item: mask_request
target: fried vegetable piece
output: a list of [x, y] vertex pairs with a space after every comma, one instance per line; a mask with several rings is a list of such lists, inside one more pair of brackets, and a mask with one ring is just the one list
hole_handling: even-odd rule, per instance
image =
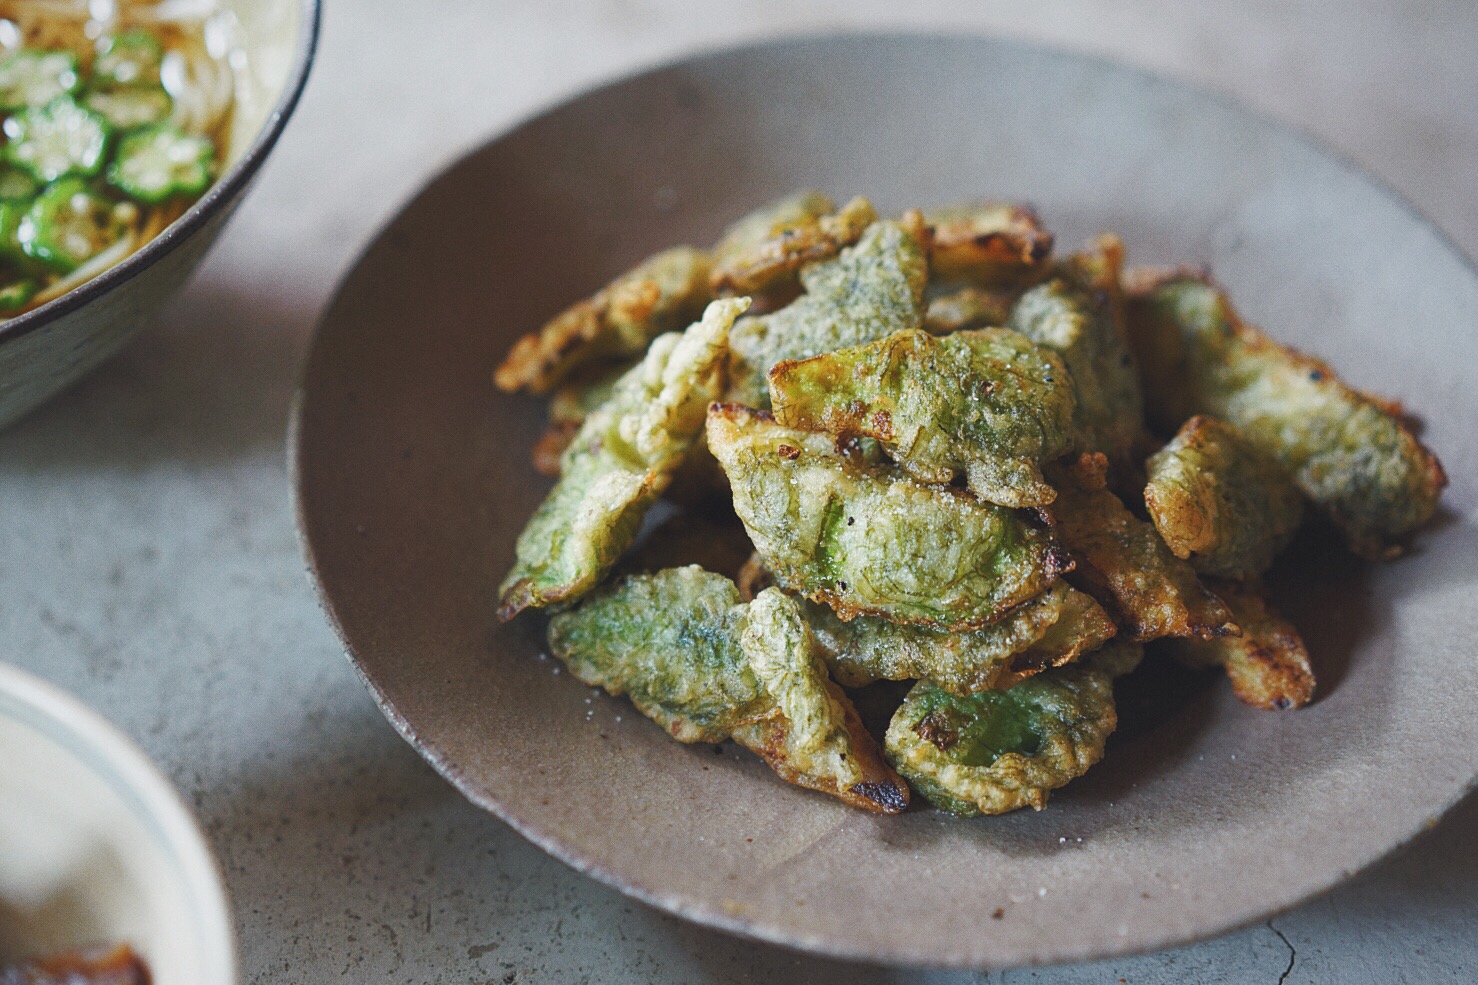
[[1242, 632], [1241, 637], [1210, 640], [1172, 640], [1163, 644], [1178, 660], [1195, 667], [1221, 666], [1230, 680], [1236, 696], [1246, 704], [1268, 710], [1285, 710], [1301, 707], [1311, 700], [1317, 682], [1306, 647], [1297, 629], [1276, 612], [1259, 589], [1235, 584], [1216, 583], [1216, 590], [1229, 606]]
[[815, 192], [801, 192], [743, 219], [729, 229], [714, 251], [715, 264], [710, 279], [713, 290], [720, 295], [767, 293], [785, 285], [794, 285], [797, 272], [804, 266], [834, 257], [844, 247], [853, 244], [878, 217], [869, 200], [858, 196], [835, 211], [830, 199]]
[[1197, 416], [1187, 421], [1173, 440], [1149, 459], [1145, 502], [1158, 533], [1177, 558], [1188, 559], [1200, 575], [1243, 580], [1260, 576], [1295, 534], [1303, 515], [1303, 498], [1277, 460], [1242, 441], [1234, 428], [1212, 417]]
[[656, 339], [644, 359], [617, 382], [612, 397], [590, 414], [561, 458], [561, 477], [518, 538], [515, 565], [501, 587], [500, 619], [507, 620], [525, 608], [570, 601], [592, 588], [630, 544], [648, 508], [660, 496], [690, 447], [703, 431], [705, 406], [722, 392], [728, 329], [748, 304], [746, 298], [712, 302], [701, 319], [682, 334], [672, 333]]
[[1112, 680], [1135, 669], [1143, 653], [1138, 643], [1114, 641], [1075, 663], [1049, 670], [1006, 690], [958, 696], [926, 681], [915, 686], [892, 718], [884, 743], [888, 760], [932, 805], [958, 816], [1005, 813], [1029, 805], [1039, 810], [1046, 806], [1049, 793], [1082, 775], [1102, 758], [1106, 739], [1117, 726]]
[[1209, 638], [1236, 634], [1237, 628], [1226, 605], [1202, 584], [1189, 563], [1174, 556], [1151, 524], [1136, 518], [1106, 486], [1107, 460], [1101, 455], [1085, 455], [1055, 471], [1054, 476], [1059, 495], [1052, 508], [1059, 535], [1078, 563], [1077, 577], [1089, 593], [1105, 606], [1127, 637], [1141, 642], [1167, 636]]
[[1006, 325], [1038, 344], [1060, 353], [1076, 387], [1075, 429], [1078, 435], [1075, 450], [1105, 453], [1117, 468], [1132, 460], [1135, 443], [1143, 427], [1143, 403], [1138, 380], [1126, 343], [1122, 317], [1123, 307], [1119, 283], [1123, 246], [1115, 236], [1100, 236], [1091, 249], [1059, 264], [1053, 278], [1022, 295]]
[[709, 411], [708, 444], [729, 477], [736, 511], [779, 585], [834, 608], [844, 620], [867, 613], [907, 624], [928, 625], [960, 631], [987, 625], [1049, 586], [1071, 564], [1045, 525], [1029, 522], [1032, 514], [983, 503], [961, 491], [916, 483], [894, 465], [870, 466], [850, 456], [829, 435], [785, 429], [764, 412], [730, 404], [715, 404]]
[[617, 381], [631, 368], [631, 362], [586, 367], [576, 372], [555, 390], [548, 409], [550, 425], [534, 446], [532, 457], [536, 470], [545, 475], [555, 476], [559, 475], [560, 459], [589, 413], [609, 398]]
[[923, 217], [933, 230], [930, 257], [931, 276], [941, 280], [965, 281], [988, 287], [1034, 284], [1048, 274], [1053, 235], [1043, 229], [1035, 213], [1024, 206], [999, 203], [974, 203], [927, 211]]
[[757, 246], [781, 235], [785, 230], [814, 223], [822, 217], [836, 211], [836, 203], [831, 197], [815, 189], [801, 189], [762, 205], [729, 225], [712, 251], [716, 271], [732, 264], [737, 260], [752, 253]]
[[579, 367], [596, 360], [640, 356], [656, 336], [686, 327], [713, 297], [709, 285], [711, 262], [706, 252], [681, 245], [652, 256], [587, 299], [576, 303], [552, 319], [538, 332], [520, 338], [493, 376], [498, 388], [511, 392], [523, 389], [536, 394], [545, 393]]
[[761, 756], [782, 778], [877, 813], [899, 813], [908, 803], [907, 787], [888, 766], [845, 695], [827, 677], [795, 600], [771, 588], [746, 605], [731, 581], [695, 566], [627, 577], [598, 590], [573, 609], [551, 618], [547, 638], [551, 649], [582, 682], [628, 696], [637, 708], [682, 742], [720, 742], [730, 738]]
[[1005, 325], [1008, 321], [1011, 311], [1023, 292], [1013, 288], [988, 289], [975, 287], [965, 287], [953, 292], [935, 297], [928, 303], [924, 328], [933, 335], [947, 335], [958, 331]]
[[1041, 464], [1066, 452], [1073, 438], [1074, 387], [1059, 356], [1013, 331], [988, 327], [937, 339], [922, 330], [899, 332], [879, 341], [797, 361], [780, 362], [769, 373], [770, 396], [776, 421], [793, 428], [825, 431], [838, 436], [864, 435], [882, 441], [888, 454], [913, 477], [925, 483], [948, 483], [961, 471], [975, 496], [1003, 506], [1024, 507], [1049, 504], [1056, 494], [1041, 475]]
[[1446, 478], [1439, 462], [1391, 407], [1348, 386], [1325, 364], [1279, 344], [1242, 322], [1223, 293], [1202, 275], [1139, 270], [1130, 277], [1130, 322], [1132, 339], [1146, 382], [1152, 423], [1172, 427], [1192, 414], [1211, 414], [1234, 426], [1246, 442], [1279, 460], [1302, 492], [1340, 527], [1354, 553], [1372, 559], [1398, 556], [1407, 537], [1431, 519]]
[[1006, 689], [1046, 669], [1072, 661], [1084, 652], [1094, 650], [1115, 634], [1115, 627], [1097, 601], [1059, 581], [1035, 598], [1016, 607], [997, 622], [977, 630], [957, 634], [922, 626], [905, 626], [874, 617], [862, 616], [845, 623], [827, 606], [807, 601], [803, 606], [804, 614], [838, 683], [846, 687], [859, 687], [881, 680], [926, 679], [949, 692], [963, 695], [985, 690]]
[[923, 250], [914, 234], [899, 223], [884, 221], [872, 224], [854, 246], [845, 249], [836, 258], [804, 268], [799, 276], [807, 292], [774, 314], [749, 317], [737, 324], [731, 337], [731, 401], [763, 408], [769, 404], [766, 375], [774, 365], [884, 338], [896, 331], [920, 328], [924, 313], [923, 297], [927, 273]]

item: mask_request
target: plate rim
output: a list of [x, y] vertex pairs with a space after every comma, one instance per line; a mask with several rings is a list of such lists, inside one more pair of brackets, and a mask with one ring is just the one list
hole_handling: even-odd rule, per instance
[[735, 916], [720, 908], [642, 885], [564, 844], [558, 837], [519, 817], [497, 797], [477, 791], [463, 771], [417, 732], [367, 670], [355, 650], [319, 572], [319, 561], [310, 536], [303, 483], [303, 415], [308, 379], [319, 352], [322, 330], [339, 306], [358, 269], [390, 233], [397, 222], [447, 177], [492, 147], [597, 94], [690, 66], [767, 51], [846, 41], [975, 44], [1034, 53], [1190, 93], [1248, 121], [1277, 132], [1332, 163], [1391, 202], [1438, 241], [1478, 283], [1478, 262], [1439, 224], [1404, 194], [1352, 155], [1324, 140], [1309, 128], [1242, 101], [1235, 94], [1202, 81], [1188, 80], [1095, 52], [973, 30], [859, 29], [792, 33], [704, 47], [600, 77], [552, 101], [539, 104], [481, 140], [449, 155], [369, 236], [340, 276], [314, 325], [292, 393], [285, 447], [296, 534], [310, 586], [349, 662], [385, 717], [408, 744], [468, 801], [502, 821], [541, 850], [575, 871], [642, 903], [698, 925], [812, 956], [896, 967], [982, 970], [1072, 964], [1156, 953], [1207, 941], [1275, 918], [1309, 902], [1408, 847], [1478, 788], [1478, 766], [1437, 809], [1406, 833], [1355, 865], [1314, 881], [1292, 897], [1269, 907], [1258, 907], [1197, 931], [1151, 934], [1126, 947], [1063, 948], [1013, 961], [994, 961], [959, 953], [943, 956], [894, 947], [883, 950], [848, 947]]

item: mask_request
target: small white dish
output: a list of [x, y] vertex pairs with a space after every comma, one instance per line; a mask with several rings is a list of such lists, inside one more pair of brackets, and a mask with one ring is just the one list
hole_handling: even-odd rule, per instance
[[154, 985], [234, 985], [237, 979], [233, 924], [219, 869], [197, 824], [174, 788], [130, 739], [95, 712], [56, 687], [10, 665], [0, 664], [0, 968], [14, 960], [101, 944], [128, 943], [146, 961]]

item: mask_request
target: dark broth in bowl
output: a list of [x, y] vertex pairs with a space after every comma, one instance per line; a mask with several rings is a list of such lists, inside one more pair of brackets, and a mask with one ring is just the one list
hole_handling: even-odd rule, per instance
[[210, 0], [0, 0], [0, 305], [0, 319], [12, 317], [61, 296], [127, 258], [183, 214], [214, 182], [226, 153], [240, 57], [233, 18]]

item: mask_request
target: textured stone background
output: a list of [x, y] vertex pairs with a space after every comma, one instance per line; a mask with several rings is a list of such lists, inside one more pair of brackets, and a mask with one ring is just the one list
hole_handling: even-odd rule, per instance
[[376, 229], [431, 173], [495, 131], [589, 85], [698, 48], [799, 31], [897, 26], [1006, 34], [1089, 51], [1218, 88], [1307, 129], [1374, 170], [1434, 219], [1471, 255], [1478, 254], [1478, 203], [1472, 177], [1478, 150], [1478, 7], [1468, 2], [1072, 0], [972, 3], [967, 0], [738, 0], [726, 4], [677, 0], [354, 0], [329, 3], [321, 58], [299, 115], [209, 264], [160, 322], [111, 366], [0, 437], [0, 656], [68, 686], [138, 739], [193, 801], [223, 862], [236, 906], [247, 982], [811, 982], [1278, 983], [1471, 982], [1478, 972], [1478, 802], [1471, 798], [1414, 847], [1313, 903], [1262, 926], [1180, 951], [1093, 965], [978, 975], [878, 970], [810, 960], [683, 925], [573, 874], [458, 798], [389, 728], [352, 674], [307, 587], [293, 530], [283, 448], [289, 398], [308, 335], [335, 283]]

